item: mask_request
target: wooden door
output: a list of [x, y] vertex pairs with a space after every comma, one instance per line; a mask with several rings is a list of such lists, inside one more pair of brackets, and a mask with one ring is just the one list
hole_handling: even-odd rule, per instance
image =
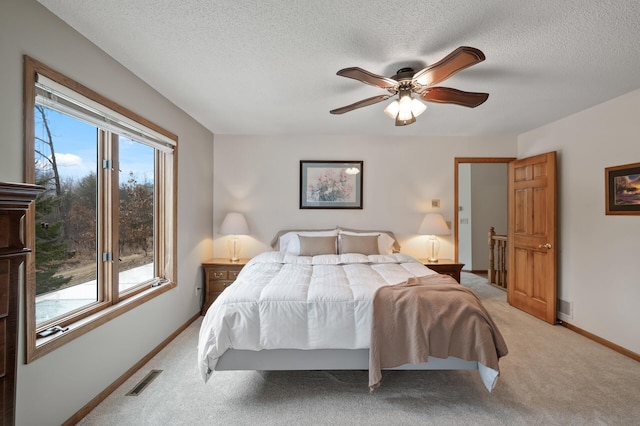
[[509, 164], [508, 239], [508, 279], [507, 300], [513, 306], [552, 324], [556, 323], [556, 309], [557, 287], [556, 273], [557, 265], [557, 221], [556, 208], [557, 201], [556, 178], [556, 152], [548, 153], [514, 161]]

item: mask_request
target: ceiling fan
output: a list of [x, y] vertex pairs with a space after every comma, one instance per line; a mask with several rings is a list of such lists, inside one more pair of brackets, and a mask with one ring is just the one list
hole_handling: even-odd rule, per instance
[[[340, 114], [383, 101], [395, 95], [399, 95], [397, 99], [387, 106], [384, 111], [389, 116], [395, 120], [395, 126], [402, 126], [414, 123], [418, 116], [427, 108], [419, 99], [429, 102], [454, 104], [474, 108], [485, 102], [490, 94], [486, 93], [468, 92], [446, 87], [435, 86], [460, 71], [483, 61], [486, 57], [479, 49], [463, 46], [457, 48], [443, 59], [417, 72], [412, 68], [402, 68], [393, 76], [389, 78], [377, 75], [363, 69], [356, 67], [345, 68], [338, 71], [337, 75], [354, 79], [370, 85], [386, 89], [390, 94], [380, 95], [365, 99], [343, 107], [331, 110], [330, 114]], [[413, 98], [413, 94], [417, 94], [417, 98]]]

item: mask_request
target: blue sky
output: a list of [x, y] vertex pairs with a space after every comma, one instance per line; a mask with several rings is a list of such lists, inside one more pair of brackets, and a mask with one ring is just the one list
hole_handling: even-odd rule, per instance
[[[97, 146], [96, 127], [61, 113], [47, 109], [47, 117], [53, 138], [57, 165], [62, 178], [68, 177], [81, 178], [96, 170]], [[121, 137], [119, 146], [120, 160], [120, 170], [126, 180], [130, 171], [133, 171], [140, 183], [147, 181], [152, 182], [154, 178], [153, 171], [154, 157], [152, 148], [137, 142]], [[36, 113], [36, 126], [35, 131], [36, 137], [43, 137], [46, 133], [42, 124], [39, 113]], [[41, 146], [37, 141], [36, 150]]]

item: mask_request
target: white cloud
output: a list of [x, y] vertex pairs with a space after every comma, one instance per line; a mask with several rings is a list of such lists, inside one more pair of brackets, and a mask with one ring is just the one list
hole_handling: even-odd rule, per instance
[[83, 163], [82, 158], [74, 154], [55, 153], [57, 165], [60, 167], [77, 167], [86, 168]]
[[95, 174], [95, 165], [90, 161], [88, 161], [82, 157], [75, 154], [67, 153], [56, 153], [55, 155], [59, 173], [61, 177], [82, 178], [93, 171]]

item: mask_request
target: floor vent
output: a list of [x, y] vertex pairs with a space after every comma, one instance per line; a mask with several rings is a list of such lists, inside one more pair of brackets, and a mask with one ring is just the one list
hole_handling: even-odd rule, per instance
[[126, 394], [128, 396], [138, 396], [163, 370], [151, 370], [135, 387]]

